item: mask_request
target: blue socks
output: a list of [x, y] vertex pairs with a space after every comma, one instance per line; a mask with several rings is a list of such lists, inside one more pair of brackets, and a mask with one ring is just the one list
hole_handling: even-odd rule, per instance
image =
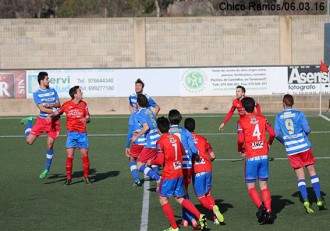
[[159, 169], [158, 165], [152, 165], [151, 167], [154, 173], [158, 174], [159, 170]]
[[137, 165], [136, 167], [136, 163], [134, 160], [133, 162], [129, 162], [130, 170], [135, 182], [139, 181], [140, 180], [138, 174]]
[[48, 170], [49, 171], [51, 166], [53, 155], [54, 151], [53, 153], [53, 149], [48, 149], [46, 152], [46, 165], [45, 170]]
[[307, 194], [307, 190], [306, 183], [304, 179], [300, 179], [302, 180], [298, 180], [298, 187], [300, 191], [301, 195], [303, 199], [303, 200], [307, 200], [308, 199]]
[[32, 120], [28, 119], [26, 123], [25, 132], [24, 136], [25, 134], [25, 138], [26, 137], [29, 135], [32, 127]]
[[318, 175], [313, 175], [315, 176], [311, 176], [311, 183], [314, 190], [317, 198], [321, 198], [321, 193], [319, 180]]
[[[182, 220], [186, 220], [186, 221], [190, 222], [193, 220], [191, 219], [195, 219], [192, 213], [191, 213], [186, 209], [183, 207], [182, 208]], [[184, 195], [184, 199], [189, 200], [189, 195], [188, 193]]]
[[143, 173], [147, 176], [151, 178], [156, 180], [157, 182], [160, 178], [161, 177], [150, 168], [144, 165], [140, 167], [139, 171]]

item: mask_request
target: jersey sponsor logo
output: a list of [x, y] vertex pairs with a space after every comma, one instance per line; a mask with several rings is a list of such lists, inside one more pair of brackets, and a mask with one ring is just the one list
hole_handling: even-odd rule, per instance
[[195, 163], [196, 165], [205, 164], [205, 162], [204, 158], [200, 157], [199, 159], [195, 161]]
[[252, 145], [252, 149], [262, 149], [264, 146], [264, 142], [262, 141], [255, 141], [257, 142], [253, 142]]
[[175, 161], [177, 162], [173, 162], [173, 166], [175, 170], [183, 168], [182, 167], [181, 162], [179, 161]]
[[207, 78], [205, 74], [200, 70], [196, 69], [193, 69], [186, 72], [185, 72], [182, 78], [183, 86], [185, 90], [195, 93], [203, 91], [205, 89]]
[[294, 117], [297, 115], [294, 113], [288, 112], [290, 113], [285, 113], [281, 115], [280, 116], [281, 119], [285, 119]]

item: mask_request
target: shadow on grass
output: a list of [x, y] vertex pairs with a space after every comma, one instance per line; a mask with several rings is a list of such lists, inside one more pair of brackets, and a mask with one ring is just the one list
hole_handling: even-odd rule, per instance
[[[103, 173], [99, 173], [94, 169], [90, 169], [89, 173], [89, 177], [92, 183], [96, 183], [96, 182], [104, 180], [110, 177], [115, 177], [119, 175], [120, 171], [110, 171]], [[49, 179], [58, 179], [56, 180], [51, 182], [47, 182], [43, 184], [51, 184], [61, 182], [65, 183], [64, 182], [66, 179], [66, 175], [64, 174], [53, 174], [46, 178]], [[82, 182], [83, 172], [84, 171], [77, 171], [72, 173], [72, 183], [70, 184], [74, 184]], [[77, 177], [79, 179], [81, 179], [81, 181], [76, 181]]]
[[273, 195], [271, 196], [272, 200], [272, 211], [274, 218], [274, 219], [276, 222], [277, 214], [279, 214], [286, 206], [294, 204], [294, 202], [288, 199], [282, 198], [282, 196], [280, 195]]
[[[307, 189], [308, 197], [309, 201], [313, 203], [316, 203], [317, 202], [317, 198], [314, 191], [312, 187], [308, 187]], [[297, 191], [292, 194], [293, 197], [299, 197], [301, 203], [303, 203], [303, 199], [302, 199], [300, 191]], [[327, 195], [322, 191], [321, 192], [321, 196], [324, 197]]]

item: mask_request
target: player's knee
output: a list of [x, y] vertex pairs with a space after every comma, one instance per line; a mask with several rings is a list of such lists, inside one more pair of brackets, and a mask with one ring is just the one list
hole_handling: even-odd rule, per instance
[[32, 145], [33, 143], [34, 142], [30, 140], [26, 140], [26, 142], [28, 145]]

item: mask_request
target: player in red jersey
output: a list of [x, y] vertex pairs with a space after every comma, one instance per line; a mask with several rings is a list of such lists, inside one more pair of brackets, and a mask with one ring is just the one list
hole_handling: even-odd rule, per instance
[[214, 224], [218, 225], [224, 222], [224, 216], [220, 213], [219, 208], [216, 204], [214, 199], [210, 192], [212, 185], [212, 166], [211, 162], [216, 158], [212, 148], [210, 144], [206, 138], [198, 134], [194, 133], [195, 127], [195, 120], [192, 118], [186, 118], [184, 124], [184, 126], [191, 134], [193, 136], [194, 142], [198, 150], [198, 156], [193, 158], [193, 174], [192, 178], [194, 190], [196, 195], [203, 206], [214, 213], [213, 220], [214, 218]]
[[[240, 85], [236, 87], [236, 99], [233, 100], [231, 109], [230, 109], [225, 118], [219, 127], [219, 130], [222, 130], [226, 124], [232, 116], [235, 110], [237, 109], [238, 113], [240, 116], [241, 118], [244, 114], [245, 116], [245, 111], [241, 101], [245, 96], [246, 89], [242, 86], [240, 86]], [[256, 101], [255, 103], [255, 108], [257, 112], [258, 115], [261, 115], [261, 110], [260, 106]]]
[[203, 231], [207, 227], [205, 215], [200, 213], [194, 205], [190, 201], [183, 198], [184, 194], [183, 180], [182, 163], [182, 155], [185, 151], [181, 143], [179, 138], [175, 135], [168, 133], [170, 125], [168, 119], [164, 117], [157, 118], [158, 130], [161, 136], [157, 143], [157, 148], [158, 152], [156, 158], [148, 161], [148, 165], [149, 164], [163, 165], [163, 170], [161, 179], [159, 184], [159, 188], [158, 192], [159, 196], [159, 200], [163, 210], [171, 226], [163, 231], [175, 231], [179, 230], [179, 229], [174, 216], [174, 212], [168, 200], [170, 197], [174, 196], [177, 202], [190, 212], [199, 220], [199, 225]]
[[73, 164], [74, 152], [75, 148], [79, 148], [81, 155], [82, 159], [83, 175], [83, 181], [87, 184], [91, 184], [88, 174], [90, 165], [88, 154], [88, 147], [89, 147], [87, 134], [86, 131], [86, 123], [90, 123], [90, 116], [86, 102], [83, 101], [83, 94], [79, 86], [74, 86], [69, 90], [69, 94], [72, 100], [70, 100], [64, 103], [59, 110], [54, 112], [53, 116], [61, 115], [61, 114], [65, 113], [67, 118], [66, 124], [67, 130], [67, 135], [66, 148], [67, 152], [66, 169], [67, 178], [64, 185], [70, 185], [72, 181], [72, 168]]
[[[271, 210], [271, 195], [267, 185], [269, 175], [268, 158], [268, 150], [274, 139], [275, 133], [268, 121], [264, 116], [253, 113], [255, 109], [255, 102], [253, 98], [247, 97], [242, 99], [242, 104], [247, 114], [239, 119], [237, 128], [238, 134], [238, 152], [243, 156], [245, 156], [245, 181], [249, 194], [249, 195], [258, 208], [257, 216], [259, 223], [267, 224], [268, 223], [273, 223], [274, 219]], [[263, 204], [255, 187], [255, 184], [257, 179], [258, 179], [263, 201]], [[267, 143], [266, 130], [269, 134], [269, 139]]]

